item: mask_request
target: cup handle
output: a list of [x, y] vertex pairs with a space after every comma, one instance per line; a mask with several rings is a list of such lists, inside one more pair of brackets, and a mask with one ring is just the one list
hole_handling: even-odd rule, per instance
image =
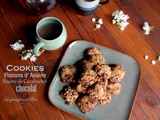
[[100, 1], [99, 6], [101, 6], [109, 3], [110, 1], [111, 0], [107, 0], [103, 2], [101, 2]]
[[40, 42], [36, 44], [33, 50], [34, 55], [39, 56], [43, 53], [40, 51], [41, 47], [43, 47], [45, 45], [41, 42]]

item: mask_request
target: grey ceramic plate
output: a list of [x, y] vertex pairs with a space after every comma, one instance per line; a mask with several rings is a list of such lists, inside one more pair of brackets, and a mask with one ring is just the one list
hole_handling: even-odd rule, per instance
[[130, 113], [134, 99], [136, 92], [138, 84], [140, 74], [140, 70], [139, 65], [136, 61], [136, 60], [129, 56], [111, 49], [92, 43], [81, 40], [74, 42], [70, 44], [65, 53], [59, 66], [59, 68], [65, 65], [71, 65], [83, 58], [84, 52], [87, 48], [92, 47], [98, 47], [105, 58], [107, 62], [107, 64], [113, 64], [117, 63], [122, 65], [124, 68], [126, 72], [126, 74], [122, 81], [121, 80], [122, 89], [119, 95], [113, 95], [110, 103], [104, 106], [98, 105], [96, 106], [94, 110], [93, 110], [87, 114], [83, 114], [75, 104], [73, 105], [66, 105], [64, 100], [59, 96], [59, 93], [66, 84], [61, 82], [60, 79], [58, 71], [59, 69], [57, 71], [50, 86], [48, 95], [51, 102], [54, 105], [60, 109], [68, 112], [77, 116], [84, 118], [88, 120], [127, 120], [130, 114]]

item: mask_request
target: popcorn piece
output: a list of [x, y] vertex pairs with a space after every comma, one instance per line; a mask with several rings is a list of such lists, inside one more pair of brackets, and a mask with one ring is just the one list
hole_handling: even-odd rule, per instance
[[153, 60], [151, 61], [152, 65], [155, 65], [157, 63], [155, 62], [157, 61]]
[[25, 47], [24, 44], [23, 45], [21, 40], [19, 40], [13, 44], [10, 44], [11, 48], [14, 50], [21, 50]]
[[154, 26], [149, 26], [148, 22], [144, 22], [144, 24], [142, 28], [145, 32], [145, 33], [147, 36], [150, 32], [151, 31], [153, 30]]

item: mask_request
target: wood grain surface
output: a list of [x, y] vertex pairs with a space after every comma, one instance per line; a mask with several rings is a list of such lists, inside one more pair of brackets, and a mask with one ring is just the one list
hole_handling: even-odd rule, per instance
[[[134, 101], [130, 115], [128, 119], [133, 120], [160, 120], [160, 62], [155, 55], [160, 54], [160, 0], [111, 0], [109, 4], [99, 7], [94, 14], [88, 16], [84, 16], [77, 13], [74, 8], [74, 0], [58, 0], [55, 8], [48, 12], [40, 15], [34, 15], [25, 10], [20, 4], [18, 0], [2, 0], [0, 3], [0, 71], [0, 118], [2, 120], [82, 120], [79, 118], [66, 112], [60, 110], [51, 104], [48, 99], [48, 89], [62, 57], [68, 45], [72, 42], [78, 40], [85, 40], [119, 51], [135, 58], [138, 62], [141, 70], [138, 88]], [[67, 30], [67, 39], [63, 47], [53, 51], [45, 51], [42, 55], [37, 58], [36, 62], [32, 62], [28, 60], [22, 61], [19, 57], [20, 51], [15, 51], [10, 48], [9, 45], [20, 39], [24, 44], [26, 49], [32, 49], [35, 42], [35, 28], [38, 21], [46, 16], [53, 16], [59, 18], [64, 24]], [[16, 87], [19, 83], [5, 83], [5, 81], [14, 81], [18, 78], [6, 77], [3, 75], [7, 72], [6, 65], [21, 66], [44, 66], [45, 70], [40, 73], [46, 74], [46, 78], [36, 78], [34, 80], [45, 81], [41, 83], [32, 83], [37, 86], [37, 92], [16, 92]], [[112, 24], [112, 13], [116, 10], [121, 10], [130, 17], [128, 21], [129, 25], [122, 31], [115, 25]], [[145, 35], [142, 27], [144, 22], [147, 22], [151, 25], [155, 26], [149, 35]], [[93, 18], [102, 18], [103, 24], [100, 29], [94, 30], [95, 24], [90, 20]], [[25, 74], [25, 71], [11, 71], [10, 74]], [[145, 60], [143, 55], [148, 55], [150, 59]], [[152, 65], [150, 60], [156, 60], [156, 64]], [[30, 85], [30, 83], [20, 83], [24, 86]], [[39, 74], [39, 72], [31, 71], [35, 74]], [[30, 78], [31, 82], [35, 78]]]

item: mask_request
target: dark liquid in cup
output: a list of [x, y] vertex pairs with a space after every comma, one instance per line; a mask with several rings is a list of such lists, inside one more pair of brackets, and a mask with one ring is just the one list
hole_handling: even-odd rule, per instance
[[55, 38], [59, 37], [62, 31], [62, 25], [58, 22], [54, 22], [56, 23], [47, 23], [41, 26], [38, 30], [38, 32], [39, 36], [43, 38], [43, 39], [50, 40], [57, 39]]

